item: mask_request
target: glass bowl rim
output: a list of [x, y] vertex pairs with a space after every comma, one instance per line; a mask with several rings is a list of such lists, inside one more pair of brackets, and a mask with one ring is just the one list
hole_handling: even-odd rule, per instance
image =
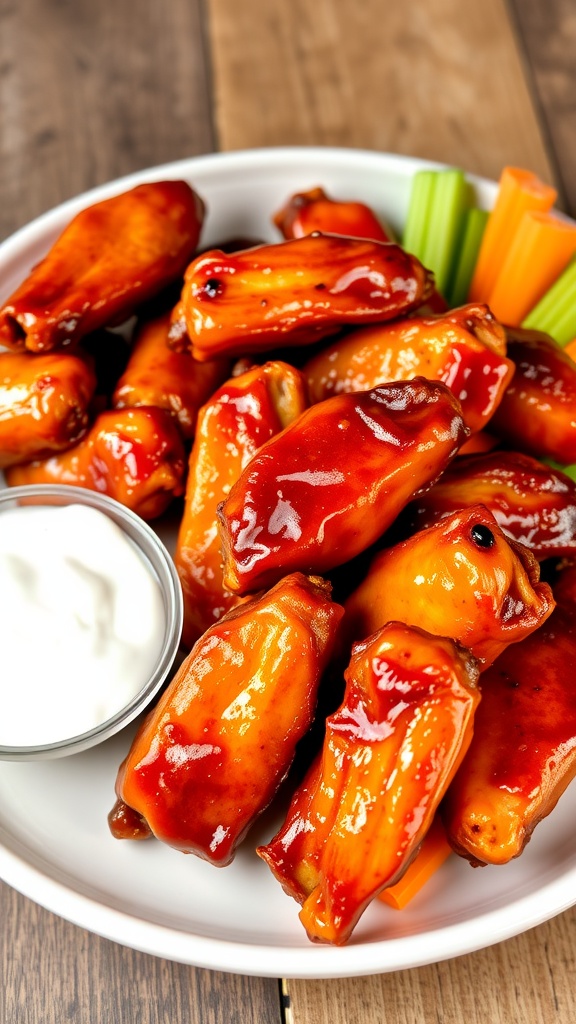
[[[164, 543], [153, 529], [134, 512], [106, 494], [67, 484], [34, 484], [11, 487], [0, 490], [0, 516], [6, 506], [19, 505], [26, 499], [61, 499], [56, 503], [61, 506], [78, 504], [94, 508], [108, 516], [122, 531], [136, 547], [158, 583], [161, 591], [165, 614], [164, 636], [154, 667], [150, 675], [128, 703], [104, 721], [82, 733], [44, 744], [14, 745], [0, 744], [0, 760], [32, 760], [57, 758], [85, 750], [103, 742], [131, 723], [151, 702], [164, 683], [172, 667], [179, 648], [183, 623], [183, 601], [181, 585], [173, 560]], [[35, 501], [45, 507], [53, 507], [55, 503]]]

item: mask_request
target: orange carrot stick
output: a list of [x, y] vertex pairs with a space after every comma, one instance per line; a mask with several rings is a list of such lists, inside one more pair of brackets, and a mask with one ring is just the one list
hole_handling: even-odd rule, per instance
[[529, 210], [547, 212], [555, 201], [557, 194], [555, 189], [545, 184], [533, 173], [519, 168], [505, 167], [501, 175], [498, 194], [487, 224], [469, 292], [469, 301], [487, 302], [506, 258], [510, 242], [524, 213]]
[[510, 246], [494, 287], [488, 299], [488, 304], [498, 320], [510, 326], [519, 326], [528, 313], [538, 302], [564, 270], [576, 251], [576, 223], [554, 212], [529, 211], [524, 213], [514, 235], [510, 240]]
[[436, 817], [425, 837], [417, 855], [399, 881], [395, 884], [383, 890], [377, 898], [397, 910], [403, 909], [445, 861], [452, 851], [449, 845], [440, 819]]

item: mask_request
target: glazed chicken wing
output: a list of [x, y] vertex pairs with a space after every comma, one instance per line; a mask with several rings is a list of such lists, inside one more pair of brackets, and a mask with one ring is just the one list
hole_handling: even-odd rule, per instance
[[432, 277], [419, 262], [396, 245], [316, 233], [306, 237], [229, 254], [216, 249], [199, 257], [187, 268], [180, 310], [184, 317], [187, 334], [173, 340], [176, 346], [192, 343], [192, 354], [199, 360], [264, 351], [277, 347], [310, 344], [343, 326], [391, 319], [413, 310], [427, 298], [433, 287]]
[[70, 484], [107, 494], [146, 519], [152, 519], [163, 513], [173, 498], [183, 494], [186, 458], [182, 440], [171, 416], [162, 409], [140, 408], [101, 412], [85, 437], [78, 444], [61, 454], [8, 469], [5, 477], [10, 486], [47, 483]]
[[286, 577], [270, 592], [228, 613], [199, 640], [155, 708], [144, 721], [119, 772], [116, 789], [119, 802], [111, 814], [110, 825], [118, 838], [135, 837], [134, 820], [121, 808], [124, 803], [143, 819], [142, 830], [183, 852], [192, 852], [220, 867], [228, 864], [255, 817], [268, 805], [292, 762], [296, 744], [311, 724], [320, 677], [331, 653], [342, 608], [330, 600], [330, 586], [322, 580], [295, 574]]
[[482, 504], [491, 511], [505, 535], [529, 548], [538, 559], [576, 554], [576, 484], [571, 478], [527, 455], [502, 450], [496, 452], [460, 458], [446, 470], [442, 477], [431, 489], [416, 500], [408, 511], [409, 519], [418, 529], [422, 529], [454, 512], [473, 504]]
[[352, 201], [341, 201], [330, 198], [322, 188], [318, 187], [305, 192], [293, 194], [285, 205], [273, 218], [275, 224], [286, 239], [303, 237], [317, 231], [325, 233], [336, 234], [387, 242], [392, 240], [372, 210], [363, 203]]
[[550, 813], [576, 773], [576, 623], [573, 604], [559, 604], [549, 619], [539, 630], [501, 654], [495, 662], [480, 678], [482, 701], [476, 717], [474, 737], [468, 753], [448, 791], [442, 812], [448, 838], [454, 850], [475, 864], [503, 864], [520, 855], [538, 823]]
[[146, 321], [139, 326], [135, 336], [127, 366], [116, 385], [111, 402], [115, 408], [142, 406], [152, 406], [168, 410], [175, 418], [184, 439], [194, 438], [198, 410], [228, 375], [230, 365], [224, 360], [215, 360], [199, 363], [187, 352], [177, 352], [168, 346], [170, 312], [152, 320]]
[[312, 403], [335, 394], [360, 391], [397, 380], [407, 380], [420, 376], [444, 382], [461, 402], [465, 423], [473, 432], [482, 429], [494, 413], [514, 372], [514, 364], [505, 358], [506, 346], [504, 329], [495, 321], [487, 306], [469, 305], [439, 316], [403, 318], [390, 324], [382, 324], [356, 329], [325, 348], [308, 362], [303, 370]]
[[131, 316], [137, 306], [180, 276], [196, 249], [204, 212], [203, 202], [184, 181], [165, 181], [142, 184], [122, 194], [90, 206], [75, 217], [46, 255], [0, 309], [0, 344], [12, 349], [28, 349], [39, 352], [68, 345], [100, 327], [121, 322]]
[[288, 893], [303, 904], [300, 917], [311, 940], [341, 944], [346, 942], [366, 906], [379, 891], [395, 883], [410, 863], [433, 820], [434, 813], [470, 742], [474, 712], [480, 697], [476, 684], [479, 670], [470, 655], [452, 642], [397, 623], [390, 623], [365, 641], [355, 645], [346, 675], [346, 690], [342, 706], [327, 719], [323, 750], [294, 798], [283, 827], [269, 844], [258, 849]]
[[224, 586], [222, 553], [218, 528], [217, 509], [258, 449], [274, 435], [294, 420], [306, 407], [304, 382], [299, 372], [283, 362], [275, 361], [254, 368], [228, 381], [219, 388], [200, 412], [196, 437], [191, 451], [183, 515], [178, 536], [175, 560], [183, 591], [185, 611], [183, 641], [189, 648], [200, 635], [240, 599]]
[[413, 495], [438, 477], [467, 435], [459, 405], [445, 385], [420, 379], [387, 385], [354, 395], [338, 395], [314, 406], [259, 450], [232, 489], [219, 511], [225, 563], [225, 585], [239, 594], [270, 585], [288, 571], [324, 572], [345, 562], [370, 546], [389, 526]]
[[516, 366], [515, 373], [488, 428], [518, 450], [537, 457], [549, 458], [564, 466], [576, 462], [576, 366], [571, 358], [548, 336], [537, 331], [508, 329], [508, 354]]
[[392, 619], [412, 624], [440, 636], [450, 636], [464, 645], [484, 664], [491, 663], [507, 645], [518, 641], [539, 627], [552, 612], [554, 603], [550, 587], [540, 579], [538, 562], [528, 549], [505, 538], [491, 513], [480, 504], [455, 513], [376, 556], [365, 579], [347, 600], [343, 630], [350, 639], [362, 639]]
[[70, 353], [48, 353], [44, 355], [6, 352], [0, 354], [0, 468], [47, 456], [51, 453], [65, 450], [75, 444], [87, 430], [89, 423], [89, 406], [96, 388], [96, 378], [89, 360]]

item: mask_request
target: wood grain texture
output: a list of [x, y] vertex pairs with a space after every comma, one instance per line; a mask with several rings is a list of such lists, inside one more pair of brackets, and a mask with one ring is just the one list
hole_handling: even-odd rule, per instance
[[503, 0], [415, 0], [409, 6], [390, 0], [317, 0], [313, 5], [306, 0], [269, 0], [265, 5], [258, 0], [207, 0], [211, 17], [216, 117], [220, 147], [225, 149], [282, 144], [320, 144], [362, 147], [442, 160], [496, 178], [505, 162], [523, 164], [552, 180], [552, 173]]
[[501, 944], [468, 956], [419, 969], [364, 978], [325, 982], [289, 981], [284, 984], [290, 1000], [290, 1024], [435, 1024], [547, 1024], [572, 1024], [576, 1018], [576, 969], [574, 957], [576, 934], [576, 911], [573, 910], [533, 931]]
[[5, 0], [0, 9], [0, 238], [55, 204], [90, 187], [142, 168], [213, 149], [209, 72], [205, 52], [200, 0], [162, 4], [149, 0], [105, 0], [104, 4], [85, 0]]
[[576, 26], [576, 7], [573, 0], [520, 0], [509, 0], [517, 21], [518, 29], [527, 54], [527, 73], [547, 127], [547, 133], [559, 180], [566, 199], [566, 208], [572, 215], [576, 215], [576, 115], [575, 82]]
[[91, 934], [54, 916], [0, 883], [0, 905], [2, 969], [0, 991], [0, 1022], [6, 1024], [139, 1024], [281, 1024], [278, 982], [272, 979], [249, 978], [196, 969], [136, 952]]

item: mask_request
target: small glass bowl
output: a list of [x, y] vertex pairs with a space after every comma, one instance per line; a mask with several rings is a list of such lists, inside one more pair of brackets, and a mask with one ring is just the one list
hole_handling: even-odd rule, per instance
[[[164, 683], [174, 663], [179, 647], [183, 621], [183, 602], [180, 582], [170, 554], [156, 533], [132, 511], [106, 495], [69, 485], [23, 485], [0, 491], [0, 515], [5, 510], [31, 504], [48, 506], [78, 504], [95, 508], [114, 521], [139, 551], [161, 590], [165, 615], [165, 626], [163, 639], [153, 670], [136, 695], [122, 708], [104, 722], [80, 734], [42, 745], [20, 746], [0, 745], [0, 760], [26, 761], [58, 758], [85, 750], [106, 740], [129, 724], [149, 705]], [[2, 655], [0, 648], [0, 667]]]

